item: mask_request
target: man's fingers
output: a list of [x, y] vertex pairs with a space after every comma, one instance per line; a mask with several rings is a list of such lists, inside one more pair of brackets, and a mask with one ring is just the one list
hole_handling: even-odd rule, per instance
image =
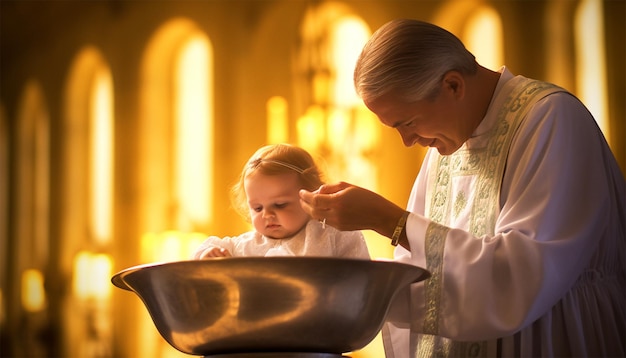
[[338, 183], [328, 184], [324, 184], [320, 186], [316, 192], [320, 194], [333, 194], [337, 193], [346, 188], [350, 185], [344, 182], [340, 182]]

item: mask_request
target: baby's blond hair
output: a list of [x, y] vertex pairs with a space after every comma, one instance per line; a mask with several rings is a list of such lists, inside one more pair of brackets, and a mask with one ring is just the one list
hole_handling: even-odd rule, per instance
[[253, 173], [259, 173], [265, 175], [278, 175], [291, 172], [297, 173], [302, 188], [311, 191], [315, 190], [324, 184], [323, 176], [313, 157], [305, 149], [289, 144], [275, 144], [262, 147], [253, 154], [247, 162], [242, 171], [237, 182], [231, 189], [231, 202], [236, 211], [249, 221], [248, 205], [244, 185], [244, 180]]

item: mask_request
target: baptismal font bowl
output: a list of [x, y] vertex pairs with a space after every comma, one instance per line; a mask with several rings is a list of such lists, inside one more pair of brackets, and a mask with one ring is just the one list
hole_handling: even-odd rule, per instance
[[184, 353], [204, 356], [253, 352], [316, 352], [340, 354], [361, 349], [374, 339], [381, 328], [393, 297], [409, 284], [423, 280], [431, 275], [425, 270], [415, 266], [389, 261], [312, 257], [233, 257], [141, 265], [123, 270], [113, 276], [112, 283], [117, 287], [134, 292], [142, 300], [159, 332], [170, 345]]

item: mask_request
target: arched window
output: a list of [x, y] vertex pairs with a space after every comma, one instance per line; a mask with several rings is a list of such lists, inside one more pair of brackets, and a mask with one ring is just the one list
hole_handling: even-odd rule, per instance
[[604, 2], [600, 0], [582, 0], [577, 2], [571, 2], [555, 1], [548, 4], [544, 24], [547, 29], [546, 33], [548, 46], [546, 50], [546, 63], [548, 80], [575, 93], [587, 107], [593, 115], [604, 135], [614, 151], [618, 155], [616, 138], [620, 137], [611, 126], [609, 110], [609, 101], [607, 69], [607, 50], [605, 46]]
[[308, 106], [297, 122], [298, 141], [301, 146], [313, 153], [317, 153], [324, 158], [327, 166], [326, 170], [330, 178], [339, 178], [376, 191], [378, 184], [377, 167], [373, 160], [380, 135], [380, 126], [375, 116], [368, 110], [356, 96], [352, 80], [355, 63], [370, 34], [367, 24], [353, 13], [350, 9], [341, 4], [329, 2], [317, 7], [311, 7], [306, 14], [301, 27], [302, 46], [300, 55], [299, 70], [304, 79], [303, 86], [309, 85]]
[[480, 64], [491, 69], [496, 70], [504, 65], [504, 48], [502, 24], [500, 16], [496, 10], [479, 0], [453, 0], [446, 3], [438, 12], [434, 18], [433, 22], [458, 36], [463, 42], [469, 51], [473, 53]]
[[493, 8], [486, 6], [481, 6], [470, 15], [466, 22], [463, 33], [463, 40], [469, 50], [474, 53], [479, 63], [484, 66], [496, 70], [504, 65], [503, 52], [503, 42], [502, 23], [499, 15]]
[[180, 50], [174, 76], [175, 80], [174, 98], [175, 102], [175, 152], [176, 194], [179, 204], [178, 222], [177, 226], [181, 229], [193, 229], [194, 223], [206, 227], [212, 216], [211, 195], [210, 190], [213, 186], [213, 173], [211, 164], [213, 157], [213, 133], [212, 120], [213, 98], [210, 74], [212, 57], [211, 48], [207, 38], [199, 34], [195, 34], [186, 40]]
[[140, 144], [140, 166], [138, 170], [140, 181], [140, 210], [142, 238], [142, 261], [176, 260], [187, 258], [198, 242], [193, 233], [209, 231], [212, 223], [213, 157], [213, 57], [212, 46], [207, 36], [191, 21], [179, 18], [164, 24], [155, 34], [149, 43], [141, 63]]
[[87, 46], [77, 56], [71, 68], [65, 95], [66, 96], [64, 126], [65, 145], [63, 149], [64, 195], [67, 199], [64, 207], [66, 221], [64, 226], [67, 250], [73, 255], [76, 249], [106, 250], [112, 238], [113, 178], [113, 85], [109, 68], [97, 49]]
[[60, 246], [61, 271], [71, 279], [71, 296], [65, 298], [64, 313], [64, 341], [67, 353], [72, 356], [89, 356], [97, 352], [110, 355], [111, 345], [110, 295], [112, 290], [108, 282], [112, 273], [111, 245], [113, 229], [113, 145], [114, 141], [113, 124], [113, 83], [109, 67], [97, 48], [87, 46], [80, 51], [71, 65], [65, 93], [61, 170], [62, 174], [62, 242]]
[[[16, 183], [19, 183], [16, 201], [17, 205], [17, 235], [20, 239], [18, 262], [27, 266], [37, 265], [39, 269], [46, 265], [49, 244], [48, 240], [49, 182], [49, 120], [47, 107], [39, 83], [30, 80], [25, 87], [19, 109], [18, 119], [17, 152], [18, 163]], [[35, 267], [22, 267], [26, 269]]]
[[[15, 147], [16, 169], [13, 175], [15, 185], [15, 210], [13, 218], [15, 225], [14, 237], [19, 238], [19, 245], [12, 245], [12, 253], [13, 271], [19, 279], [13, 281], [11, 301], [20, 303], [20, 320], [34, 327], [41, 327], [42, 321], [37, 317], [47, 309], [47, 299], [44, 287], [44, 273], [48, 263], [49, 249], [48, 227], [49, 216], [49, 115], [45, 99], [39, 83], [34, 80], [29, 80], [24, 87], [18, 107]], [[45, 355], [43, 348], [32, 335], [35, 330], [25, 332], [23, 343], [28, 346], [23, 347], [25, 355]]]
[[590, 110], [607, 139], [610, 139], [609, 130], [607, 94], [607, 86], [605, 50], [603, 5], [601, 0], [581, 0], [576, 11], [574, 27], [576, 62], [576, 90], [581, 100]]
[[[213, 49], [209, 38], [193, 22], [183, 18], [175, 18], [162, 25], [151, 38], [142, 59], [140, 71], [139, 156], [138, 176], [139, 180], [139, 212], [141, 237], [139, 262], [175, 261], [189, 259], [193, 251], [206, 236], [202, 232], [211, 232], [213, 216], [214, 141], [213, 68]], [[138, 323], [138, 342], [134, 348], [138, 356], [176, 356], [181, 354], [163, 340], [155, 330], [151, 319], [144, 310], [140, 309], [142, 316]]]
[[89, 145], [90, 177], [91, 218], [90, 219], [94, 240], [104, 246], [112, 239], [113, 177], [113, 141], [114, 137], [113, 128], [113, 100], [112, 81], [110, 73], [106, 67], [102, 66], [95, 71], [90, 101], [90, 112], [89, 135], [90, 141]]

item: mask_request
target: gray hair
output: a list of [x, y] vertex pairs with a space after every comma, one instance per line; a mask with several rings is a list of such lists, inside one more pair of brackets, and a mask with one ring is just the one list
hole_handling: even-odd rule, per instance
[[357, 61], [354, 73], [354, 83], [357, 93], [363, 100], [370, 101], [378, 98], [388, 93], [393, 93], [399, 96], [398, 98], [407, 102], [412, 102], [433, 97], [438, 92], [443, 76], [452, 69], [464, 74], [474, 74], [477, 70], [477, 64], [474, 55], [468, 51], [458, 38], [446, 30], [432, 24], [416, 20], [398, 19], [387, 23], [377, 30], [364, 47]]

